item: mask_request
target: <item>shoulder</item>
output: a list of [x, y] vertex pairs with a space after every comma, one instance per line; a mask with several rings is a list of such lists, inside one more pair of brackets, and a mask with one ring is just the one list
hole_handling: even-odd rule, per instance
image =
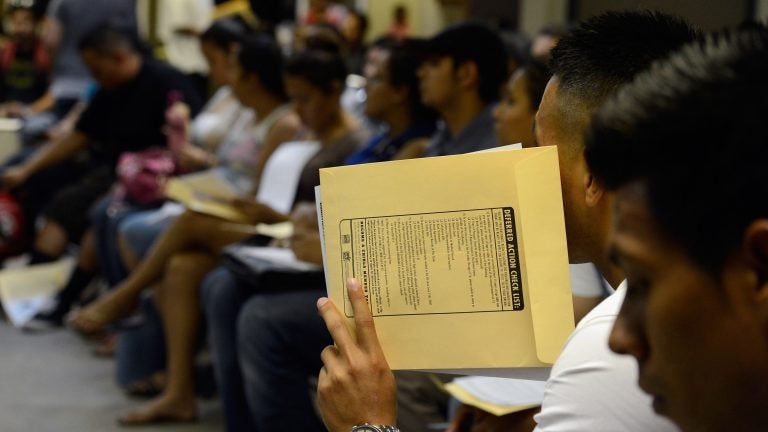
[[288, 110], [280, 116], [270, 128], [267, 134], [267, 140], [276, 140], [281, 142], [290, 140], [296, 138], [302, 126], [301, 120], [293, 110]]
[[554, 366], [546, 386], [541, 413], [536, 416], [538, 430], [577, 431], [582, 430], [675, 431], [674, 425], [652, 412], [650, 397], [643, 393], [637, 384], [637, 367], [632, 357], [614, 354], [608, 347], [608, 338], [623, 298], [623, 291], [617, 291], [586, 316], [571, 336]]
[[419, 158], [424, 155], [431, 142], [430, 138], [424, 137], [418, 137], [406, 141], [400, 150], [395, 155], [392, 159], [397, 160]]

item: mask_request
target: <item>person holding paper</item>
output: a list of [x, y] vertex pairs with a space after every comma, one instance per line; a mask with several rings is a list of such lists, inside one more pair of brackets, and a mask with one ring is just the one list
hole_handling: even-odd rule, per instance
[[673, 420], [684, 432], [731, 431], [765, 431], [768, 424], [768, 288], [768, 212], [763, 198], [768, 192], [766, 175], [768, 131], [763, 114], [768, 110], [768, 90], [763, 82], [768, 70], [768, 32], [764, 29], [712, 36], [702, 43], [693, 44], [640, 76], [599, 111], [586, 146], [587, 164], [598, 180], [616, 194], [616, 211], [610, 245], [611, 255], [627, 274], [627, 294], [609, 339], [612, 351], [633, 356], [639, 367], [639, 386], [653, 397], [653, 410]]
[[443, 120], [425, 155], [434, 156], [465, 153], [495, 147], [497, 142], [493, 126], [492, 109], [499, 97], [500, 90], [506, 77], [506, 52], [501, 38], [486, 26], [476, 23], [463, 23], [451, 27], [438, 34], [429, 41], [427, 49], [429, 56], [419, 70], [422, 102], [437, 111]]
[[[606, 249], [611, 224], [613, 197], [594, 178], [586, 166], [583, 153], [584, 141], [583, 135], [589, 126], [590, 115], [617, 89], [651, 64], [696, 38], [697, 33], [681, 20], [656, 12], [605, 13], [588, 20], [562, 39], [552, 53], [553, 77], [546, 88], [536, 119], [536, 139], [539, 146], [556, 145], [559, 153], [569, 257], [572, 263], [593, 262], [612, 286], [618, 286], [624, 277], [621, 269], [606, 256]], [[608, 351], [607, 337], [624, 293], [623, 286], [582, 320], [554, 366], [546, 388], [541, 413], [535, 417], [538, 430], [599, 430], [673, 431], [673, 425], [652, 413], [649, 399], [636, 386], [634, 365]], [[345, 325], [346, 320], [333, 303], [324, 298], [318, 300], [318, 307], [338, 346], [329, 346], [323, 353], [324, 368], [320, 375], [318, 398], [324, 421], [332, 432], [348, 431], [362, 423], [393, 424], [395, 405], [387, 407], [394, 384], [373, 334], [371, 318], [356, 282], [349, 282], [349, 295], [354, 305], [358, 341], [354, 339]], [[374, 398], [366, 403], [355, 403], [355, 398]], [[502, 423], [505, 419], [499, 418], [501, 428], [513, 426]]]

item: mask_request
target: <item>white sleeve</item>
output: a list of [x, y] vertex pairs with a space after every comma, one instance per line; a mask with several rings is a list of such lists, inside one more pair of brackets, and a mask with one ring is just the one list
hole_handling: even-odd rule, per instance
[[653, 412], [650, 397], [642, 392], [637, 383], [637, 365], [630, 356], [620, 356], [610, 351], [606, 343], [623, 296], [613, 294], [587, 316], [572, 335], [554, 366], [546, 387], [541, 412], [534, 417], [538, 425], [535, 432], [583, 432], [648, 431], [665, 432], [678, 430], [672, 423]]

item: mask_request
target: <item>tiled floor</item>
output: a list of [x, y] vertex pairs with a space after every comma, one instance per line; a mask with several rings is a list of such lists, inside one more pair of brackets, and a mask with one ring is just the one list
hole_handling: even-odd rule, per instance
[[[24, 334], [0, 320], [0, 432], [100, 432], [125, 430], [116, 425], [115, 418], [139, 406], [143, 402], [127, 399], [113, 382], [114, 365], [112, 361], [97, 358], [91, 355], [89, 346], [81, 339], [67, 330], [35, 335]], [[200, 422], [194, 425], [153, 427], [134, 429], [147, 432], [162, 431], [197, 432], [222, 430], [222, 421], [217, 399], [200, 403]]]

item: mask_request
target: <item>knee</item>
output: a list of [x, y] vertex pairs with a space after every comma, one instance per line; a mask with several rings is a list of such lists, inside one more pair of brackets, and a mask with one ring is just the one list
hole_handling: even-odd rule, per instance
[[278, 330], [280, 318], [279, 314], [275, 314], [266, 301], [266, 296], [255, 296], [245, 303], [238, 317], [237, 326], [238, 344], [247, 352], [247, 347], [257, 344], [268, 343], [278, 338]]
[[166, 265], [166, 274], [175, 275], [183, 275], [194, 272], [199, 271], [199, 261], [195, 259], [195, 257], [185, 253], [179, 253], [171, 256]]
[[247, 295], [228, 270], [222, 267], [219, 267], [210, 272], [203, 281], [200, 287], [201, 302], [205, 313], [211, 321], [215, 321], [219, 318], [225, 318], [228, 320], [234, 320], [244, 300]]

